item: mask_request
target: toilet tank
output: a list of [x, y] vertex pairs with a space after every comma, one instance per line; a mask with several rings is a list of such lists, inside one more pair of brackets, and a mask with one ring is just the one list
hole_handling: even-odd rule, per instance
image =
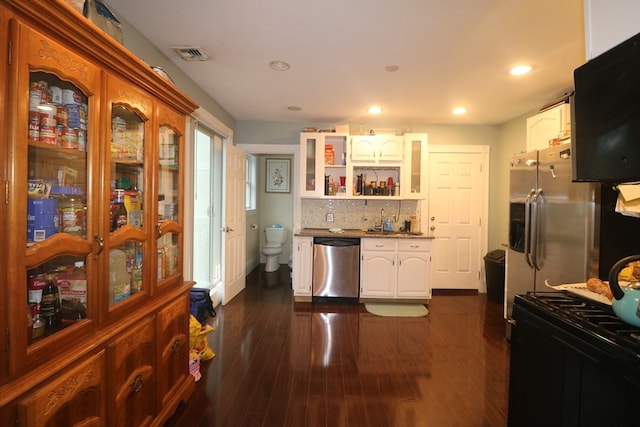
[[286, 229], [281, 227], [278, 228], [274, 227], [268, 227], [265, 229], [266, 241], [268, 243], [284, 243], [285, 238], [287, 234], [285, 233]]

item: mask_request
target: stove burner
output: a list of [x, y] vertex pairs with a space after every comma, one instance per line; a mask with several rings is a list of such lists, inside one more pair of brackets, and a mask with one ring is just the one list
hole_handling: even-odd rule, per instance
[[618, 319], [610, 306], [594, 301], [585, 299], [577, 295], [571, 294], [565, 291], [557, 292], [539, 292], [533, 291], [524, 296], [526, 300], [553, 313], [569, 323], [596, 334], [600, 337], [633, 351], [640, 357], [640, 329], [630, 325]]

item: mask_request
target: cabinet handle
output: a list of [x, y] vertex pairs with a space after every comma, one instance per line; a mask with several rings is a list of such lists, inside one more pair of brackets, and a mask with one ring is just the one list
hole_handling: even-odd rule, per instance
[[143, 384], [142, 376], [139, 374], [134, 377], [134, 378], [129, 386], [132, 388], [134, 393], [138, 393], [142, 388]]
[[157, 223], [156, 226], [156, 232], [158, 237], [160, 237], [162, 234], [161, 224], [159, 223]]
[[181, 344], [179, 340], [177, 338], [173, 343], [171, 347], [173, 352], [173, 353], [177, 353], [180, 349], [181, 348]]
[[96, 235], [95, 234], [94, 239], [98, 246], [98, 249], [94, 256], [94, 259], [97, 260], [97, 259], [100, 254], [104, 249], [104, 238], [99, 236], [100, 235]]

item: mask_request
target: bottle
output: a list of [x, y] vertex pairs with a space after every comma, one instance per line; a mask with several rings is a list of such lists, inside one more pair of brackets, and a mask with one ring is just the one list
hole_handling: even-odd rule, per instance
[[55, 281], [55, 276], [49, 273], [46, 277], [47, 283], [42, 291], [42, 299], [40, 305], [40, 314], [44, 321], [46, 329], [54, 329], [59, 325], [60, 315], [60, 306], [59, 291]]
[[135, 260], [132, 271], [132, 277], [131, 294], [136, 293], [142, 291], [142, 252], [139, 247], [135, 255]]
[[127, 211], [124, 202], [124, 189], [115, 189], [115, 198], [114, 203], [111, 208], [114, 213], [112, 217], [111, 231], [114, 231], [118, 229], [127, 224]]

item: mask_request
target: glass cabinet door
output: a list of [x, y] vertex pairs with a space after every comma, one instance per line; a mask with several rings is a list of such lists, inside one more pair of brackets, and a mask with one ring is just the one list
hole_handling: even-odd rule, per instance
[[322, 155], [324, 148], [324, 144], [319, 133], [301, 133], [301, 168], [300, 197], [316, 197], [324, 194], [324, 179], [323, 175], [324, 171], [324, 156]]
[[94, 169], [97, 139], [96, 94], [100, 87], [100, 72], [94, 66], [39, 33], [13, 21], [10, 36], [13, 43], [11, 74], [6, 102], [9, 123], [16, 124], [9, 129], [7, 164], [12, 168], [7, 186], [9, 196], [7, 209], [11, 231], [4, 236], [8, 248], [14, 248], [6, 254], [7, 275], [12, 279], [7, 286], [14, 300], [8, 306], [9, 330], [25, 332], [11, 334], [8, 341], [9, 372], [15, 372], [25, 366], [36, 363], [51, 354], [64, 349], [63, 343], [87, 334], [97, 318], [97, 290], [95, 278], [93, 234], [96, 230], [95, 205], [92, 200], [96, 193], [90, 185]]
[[110, 77], [108, 81], [111, 131], [108, 145], [109, 169], [105, 175], [108, 179], [108, 200], [103, 199], [106, 213], [103, 217], [107, 219], [106, 224], [103, 229], [108, 238], [108, 278], [107, 276], [109, 311], [114, 310], [137, 294], [149, 294], [150, 286], [144, 273], [148, 258], [149, 244], [145, 228], [149, 217], [147, 211], [148, 190], [151, 180], [146, 179], [151, 168], [145, 165], [145, 159], [150, 151], [148, 147], [149, 131], [148, 127], [151, 104], [149, 96], [126, 83]]
[[409, 133], [405, 135], [405, 157], [403, 177], [401, 184], [401, 193], [405, 199], [425, 199], [427, 192], [427, 161], [428, 157], [427, 134], [417, 134]]
[[184, 152], [183, 141], [185, 122], [184, 117], [165, 106], [159, 105], [158, 110], [159, 127], [158, 132], [158, 162], [156, 223], [157, 227], [156, 254], [156, 269], [155, 274], [159, 286], [165, 286], [175, 283], [181, 283], [183, 277], [179, 274], [182, 270], [181, 258], [183, 239], [182, 227], [183, 213], [178, 209], [184, 196], [183, 177], [181, 166]]

